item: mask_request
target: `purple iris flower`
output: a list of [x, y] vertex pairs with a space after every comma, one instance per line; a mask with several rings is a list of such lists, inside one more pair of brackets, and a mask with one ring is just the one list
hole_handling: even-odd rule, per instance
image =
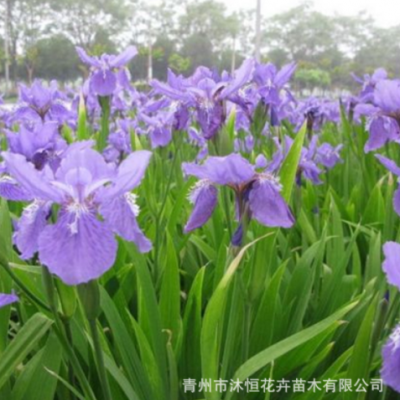
[[226, 120], [227, 115], [226, 108], [228, 101], [235, 101], [238, 93], [251, 79], [254, 68], [254, 60], [248, 58], [235, 72], [232, 77], [225, 73], [220, 77], [216, 72], [204, 67], [198, 67], [192, 77], [186, 79], [169, 72], [167, 83], [152, 81], [151, 84], [156, 93], [164, 95], [177, 103], [175, 107], [179, 115], [176, 115], [177, 122], [177, 126], [181, 127], [187, 125], [188, 111], [189, 108], [194, 108], [197, 120], [203, 135], [207, 140], [211, 139], [219, 132]]
[[382, 355], [383, 361], [381, 371], [381, 377], [385, 385], [389, 386], [396, 391], [400, 393], [400, 382], [398, 378], [400, 371], [400, 324], [393, 330], [387, 342], [383, 347], [382, 351]]
[[[67, 152], [55, 174], [48, 168], [39, 171], [21, 155], [7, 152], [3, 153], [8, 171], [24, 190], [35, 200], [25, 208], [19, 221], [14, 236], [14, 241], [24, 259], [29, 259], [38, 251], [40, 261], [67, 284], [76, 285], [98, 278], [112, 266], [116, 258], [117, 243], [114, 237], [115, 233], [127, 240], [135, 243], [141, 253], [151, 250], [151, 244], [140, 229], [136, 220], [139, 210], [136, 204], [136, 196], [130, 192], [141, 183], [152, 153], [145, 151], [137, 151], [126, 158], [117, 168], [112, 164], [107, 164], [101, 155], [92, 149], [86, 148]], [[59, 206], [58, 216], [55, 218], [53, 204]], [[50, 217], [57, 221], [49, 223]], [[98, 219], [99, 214], [103, 220]]]
[[255, 144], [254, 138], [251, 134], [247, 134], [244, 139], [236, 138], [234, 141], [234, 146], [235, 152], [239, 152], [247, 154], [249, 154], [253, 151]]
[[[391, 334], [387, 342], [382, 349], [383, 365], [382, 363], [381, 376], [384, 383], [400, 393], [400, 382], [398, 378], [400, 371], [400, 325], [398, 325]], [[393, 242], [388, 242], [384, 244], [383, 248], [385, 259], [382, 266], [387, 278], [389, 284], [396, 286], [400, 291], [400, 282], [399, 265], [398, 261], [400, 258], [400, 244]]]
[[270, 173], [265, 171], [258, 173], [252, 164], [238, 154], [232, 154], [224, 157], [210, 157], [201, 165], [193, 163], [183, 163], [183, 169], [186, 175], [191, 175], [200, 179], [196, 184], [189, 197], [194, 206], [192, 213], [185, 227], [185, 232], [189, 232], [202, 226], [209, 220], [217, 204], [218, 191], [217, 186], [227, 186], [235, 192], [239, 221], [246, 214], [263, 225], [271, 227], [281, 227], [288, 228], [293, 225], [294, 219], [290, 210], [280, 193], [281, 187], [278, 179]]
[[368, 127], [370, 136], [365, 146], [365, 152], [369, 152], [381, 148], [389, 141], [400, 142], [400, 80], [381, 80], [376, 83], [374, 91], [374, 105], [367, 108], [370, 118], [368, 122]]
[[284, 66], [279, 70], [272, 63], [264, 64], [257, 64], [254, 72], [253, 81], [258, 88], [258, 93], [263, 103], [267, 108], [270, 114], [271, 126], [278, 126], [283, 118], [282, 112], [287, 104], [295, 101], [294, 97], [286, 86], [298, 66], [293, 62]]
[[109, 145], [108, 146], [103, 153], [107, 161], [111, 162], [115, 162], [123, 158], [123, 156], [130, 154], [132, 150], [131, 147], [131, 139], [130, 132], [133, 126], [133, 121], [129, 119], [121, 119], [117, 121], [117, 126], [110, 134], [108, 140]]
[[306, 120], [307, 126], [307, 131], [310, 137], [314, 131], [318, 131], [322, 125], [323, 121], [322, 104], [321, 99], [312, 96], [298, 103], [298, 105], [293, 115], [293, 119], [292, 121], [296, 124], [295, 131], [299, 131], [303, 125]]
[[18, 296], [12, 293], [13, 294], [6, 294], [0, 293], [0, 308], [1, 308], [16, 302], [20, 300], [19, 299]]
[[400, 269], [398, 261], [400, 258], [400, 244], [393, 242], [386, 242], [383, 247], [384, 257], [385, 255], [385, 260], [382, 266], [384, 272], [385, 272], [388, 283], [395, 286], [400, 290]]
[[146, 125], [145, 130], [149, 137], [151, 144], [152, 148], [163, 147], [167, 146], [171, 142], [172, 138], [172, 127], [174, 120], [174, 113], [167, 111], [161, 111], [153, 116], [148, 116], [142, 113], [138, 116]]
[[102, 96], [111, 96], [115, 91], [117, 87], [117, 83], [123, 87], [129, 86], [130, 77], [129, 72], [125, 67], [125, 66], [137, 53], [136, 47], [130, 45], [125, 51], [118, 55], [112, 55], [104, 54], [99, 57], [92, 57], [87, 54], [84, 49], [77, 47], [76, 49], [81, 61], [91, 67], [91, 73], [89, 79], [91, 89], [95, 95]]
[[289, 81], [298, 66], [293, 62], [282, 67], [282, 69], [278, 71], [276, 67], [272, 64], [258, 64], [255, 69], [253, 80], [258, 85], [260, 94], [263, 100], [266, 105], [277, 105], [281, 102], [280, 96], [280, 92]]
[[315, 158], [315, 162], [322, 165], [328, 169], [332, 169], [338, 163], [343, 161], [340, 156], [340, 152], [343, 147], [342, 143], [335, 147], [328, 143], [324, 143], [318, 147], [316, 153]]
[[68, 109], [67, 100], [58, 89], [56, 81], [52, 81], [49, 87], [44, 86], [39, 80], [35, 80], [30, 88], [20, 84], [19, 99], [18, 104], [13, 116], [13, 120], [18, 121], [26, 121], [31, 123], [31, 121], [57, 121], [61, 125], [69, 118], [70, 110]]
[[[315, 161], [315, 157], [316, 153], [318, 137], [314, 135], [311, 140], [308, 148], [304, 147], [302, 148], [301, 155], [297, 172], [296, 179], [297, 183], [300, 187], [302, 178], [303, 177], [308, 180], [310, 180], [313, 184], [318, 185], [322, 183], [322, 180], [320, 179], [321, 169], [317, 165]], [[275, 170], [279, 169], [293, 144], [293, 140], [290, 136], [285, 136], [284, 145], [280, 144], [279, 141], [275, 140], [275, 144], [277, 145], [278, 149], [273, 158], [272, 164], [273, 164]]]
[[19, 131], [20, 132], [6, 131], [6, 136], [9, 150], [14, 153], [17, 153], [25, 156], [27, 160], [33, 163], [36, 169], [43, 169], [46, 164], [50, 164], [54, 168], [58, 167], [59, 161], [58, 155], [67, 148], [67, 143], [59, 134], [57, 122], [47, 122], [43, 123], [39, 122], [31, 126], [21, 125]]
[[355, 81], [362, 85], [362, 89], [359, 96], [362, 102], [372, 102], [374, 97], [374, 90], [376, 85], [379, 81], [387, 79], [387, 73], [385, 69], [381, 68], [375, 70], [372, 75], [365, 74], [363, 78], [359, 77], [353, 73], [352, 76]]
[[236, 71], [233, 77], [229, 80], [215, 80], [207, 76], [199, 80], [196, 85], [188, 89], [189, 93], [194, 97], [197, 120], [201, 128], [203, 134], [206, 139], [211, 139], [219, 132], [226, 120], [227, 115], [225, 102], [235, 95], [251, 78], [254, 67], [254, 60], [249, 59], [244, 61], [240, 68]]

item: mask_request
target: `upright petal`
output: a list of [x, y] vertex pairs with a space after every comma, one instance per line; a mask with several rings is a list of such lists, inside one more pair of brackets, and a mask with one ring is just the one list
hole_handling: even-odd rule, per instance
[[77, 50], [78, 55], [82, 62], [90, 66], [99, 68], [101, 65], [99, 61], [96, 57], [92, 57], [88, 55], [84, 49], [80, 47], [76, 47], [76, 52]]
[[110, 63], [110, 66], [113, 67], [117, 68], [125, 66], [131, 59], [137, 55], [137, 50], [135, 46], [129, 46], [127, 49], [117, 56], [116, 55]]
[[201, 181], [197, 183], [190, 196], [190, 199], [194, 206], [193, 210], [185, 227], [184, 230], [186, 233], [196, 229], [204, 225], [210, 218], [217, 204], [217, 197], [218, 193], [216, 188], [210, 182], [206, 181]]
[[102, 155], [98, 152], [90, 148], [81, 148], [77, 147], [74, 149], [67, 152], [61, 163], [60, 167], [57, 171], [56, 176], [57, 180], [66, 181], [68, 175], [74, 170], [80, 168], [89, 171], [93, 180], [96, 181], [106, 179], [112, 179], [115, 175], [115, 170], [114, 166], [107, 164]]
[[220, 94], [220, 98], [225, 98], [235, 93], [251, 79], [255, 67], [255, 63], [254, 59], [246, 59], [242, 64], [239, 69], [236, 70], [233, 78], [226, 87], [222, 90]]
[[294, 218], [288, 206], [279, 191], [279, 188], [273, 178], [265, 177], [260, 177], [253, 185], [249, 194], [249, 204], [252, 215], [252, 217], [265, 226], [274, 227], [279, 227], [290, 228], [294, 223]]
[[141, 253], [145, 253], [151, 250], [152, 246], [151, 242], [144, 234], [139, 227], [136, 219], [139, 209], [135, 202], [136, 196], [130, 193], [126, 193], [125, 195], [113, 198], [109, 202], [101, 204], [100, 212], [113, 230], [116, 233], [124, 239], [135, 243]]
[[51, 273], [55, 274], [64, 282], [69, 285], [77, 285], [98, 278], [111, 268], [116, 258], [117, 244], [113, 234], [109, 226], [105, 223], [97, 220], [96, 216], [88, 212], [77, 212], [75, 213], [65, 212], [60, 215], [56, 224], [47, 226], [40, 236], [39, 241], [39, 256], [41, 263], [47, 266]]
[[295, 71], [297, 67], [297, 63], [293, 62], [282, 67], [276, 75], [274, 81], [278, 88], [282, 88], [290, 79]]

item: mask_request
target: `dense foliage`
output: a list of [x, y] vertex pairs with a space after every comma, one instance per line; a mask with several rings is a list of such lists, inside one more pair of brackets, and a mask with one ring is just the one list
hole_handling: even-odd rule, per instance
[[[390, 399], [399, 388], [399, 327], [390, 334], [398, 319], [400, 196], [393, 176], [400, 176], [398, 148], [400, 97], [399, 80], [389, 80], [384, 69], [358, 80], [362, 85], [359, 95], [332, 101], [314, 98], [295, 100], [289, 82], [297, 67], [293, 62], [280, 69], [248, 59], [231, 75], [200, 67], [188, 78], [168, 72], [167, 81], [151, 80], [151, 92], [139, 92], [132, 84], [126, 64], [138, 53], [133, 45], [118, 55], [91, 56], [81, 47], [76, 48], [79, 58], [90, 70], [82, 90], [60, 90], [55, 80], [48, 86], [36, 80], [32, 86], [20, 85], [16, 107], [1, 107], [0, 252], [0, 397], [7, 399], [150, 399], [338, 399], [338, 392], [309, 389], [310, 382], [349, 382], [351, 390], [339, 395], [346, 399]], [[307, 390], [246, 391], [256, 379], [260, 382], [307, 382]], [[218, 390], [217, 381], [237, 382], [237, 390]], [[382, 377], [386, 386], [380, 391], [374, 389]], [[188, 389], [188, 382], [198, 383], [193, 391]], [[210, 388], [197, 385], [210, 380]]]

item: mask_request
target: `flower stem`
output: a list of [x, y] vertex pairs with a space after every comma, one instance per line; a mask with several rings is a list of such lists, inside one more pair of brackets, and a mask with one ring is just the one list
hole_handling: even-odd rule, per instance
[[101, 106], [101, 129], [99, 133], [97, 144], [98, 149], [101, 153], [106, 147], [109, 134], [109, 129], [110, 107], [110, 96], [105, 96], [103, 97], [99, 96], [99, 102]]
[[98, 332], [97, 326], [96, 319], [90, 319], [89, 324], [93, 341], [95, 355], [98, 372], [102, 387], [104, 400], [112, 400], [111, 392], [105, 367], [103, 353], [101, 346], [100, 339]]
[[169, 172], [167, 179], [166, 187], [162, 197], [161, 205], [159, 211], [157, 212], [155, 220], [156, 234], [154, 250], [155, 250], [154, 257], [154, 269], [153, 274], [155, 282], [157, 282], [159, 277], [160, 268], [159, 267], [159, 261], [161, 242], [161, 222], [164, 210], [166, 206], [171, 187], [173, 180], [174, 175], [176, 171], [177, 163], [182, 141], [180, 137], [175, 143], [175, 149]]
[[26, 295], [26, 296], [39, 306], [50, 313], [51, 309], [41, 300], [28, 289], [25, 285], [14, 273], [11, 269], [9, 265], [5, 260], [1, 259], [0, 260], [0, 264], [15, 283]]
[[53, 315], [55, 322], [55, 326], [54, 330], [62, 346], [65, 351], [79, 381], [86, 398], [92, 400], [96, 400], [96, 398], [75, 353], [72, 342], [68, 341], [68, 335], [66, 334], [65, 327], [58, 312], [55, 296], [56, 295], [53, 278], [47, 268], [43, 267], [43, 281], [45, 286], [46, 292], [50, 306], [50, 310]]
[[90, 329], [93, 342], [94, 352], [98, 374], [102, 388], [104, 400], [112, 400], [110, 388], [104, 362], [103, 351], [101, 345], [97, 327], [97, 319], [101, 312], [100, 299], [100, 288], [97, 280], [93, 280], [78, 286], [78, 292]]

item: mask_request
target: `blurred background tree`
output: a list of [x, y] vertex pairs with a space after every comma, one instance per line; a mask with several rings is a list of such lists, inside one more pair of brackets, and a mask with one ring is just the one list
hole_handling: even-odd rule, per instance
[[[216, 0], [162, 0], [154, 5], [145, 0], [3, 0], [0, 4], [0, 29], [3, 34], [8, 23], [8, 61], [11, 79], [15, 82], [20, 80], [29, 81], [35, 78], [50, 79], [55, 78], [62, 82], [74, 81], [83, 75], [83, 69], [73, 49], [77, 45], [84, 47], [91, 54], [116, 53], [129, 44], [137, 45], [139, 54], [130, 66], [133, 80], [146, 80], [151, 78], [166, 79], [168, 68], [185, 75], [192, 73], [199, 65], [228, 70], [234, 70], [245, 57], [251, 56], [254, 51], [254, 11], [229, 12], [223, 3]], [[309, 1], [281, 14], [262, 19], [261, 57], [264, 62], [272, 62], [279, 67], [294, 59], [299, 65], [293, 84], [299, 89], [341, 90], [355, 84], [350, 76], [351, 71], [361, 75], [382, 66], [393, 76], [400, 75], [400, 26], [385, 29], [377, 27], [373, 19], [364, 13], [351, 17], [338, 15], [328, 16], [316, 11]], [[5, 41], [0, 38], [0, 79], [5, 77]]]

